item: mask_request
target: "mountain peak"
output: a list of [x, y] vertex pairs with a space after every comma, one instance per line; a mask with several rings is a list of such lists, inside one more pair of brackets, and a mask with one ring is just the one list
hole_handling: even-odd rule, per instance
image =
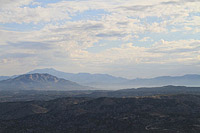
[[0, 90], [37, 90], [77, 90], [88, 89], [92, 89], [94, 88], [83, 86], [82, 86], [74, 82], [60, 78], [58, 78], [49, 74], [45, 73], [35, 73], [31, 74], [27, 74], [21, 75], [13, 79], [3, 80], [5, 81], [0, 81]]
[[28, 73], [28, 74], [41, 73], [48, 73], [57, 72], [57, 70], [53, 68], [45, 68], [41, 69], [36, 69], [29, 72]]
[[33, 74], [27, 74], [21, 75], [13, 79], [13, 80], [18, 81], [25, 81], [25, 82], [29, 81], [33, 81], [44, 82], [44, 81], [49, 82], [58, 82], [59, 78], [56, 77], [46, 73], [45, 74], [35, 73]]

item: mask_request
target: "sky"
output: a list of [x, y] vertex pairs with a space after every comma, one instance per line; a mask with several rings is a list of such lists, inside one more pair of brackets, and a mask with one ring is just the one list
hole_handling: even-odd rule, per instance
[[147, 78], [168, 75], [172, 76], [188, 74], [200, 74], [200, 0], [114, 0], [110, 1], [106, 0], [0, 0], [0, 75], [12, 75], [25, 73], [34, 69], [43, 68], [54, 68], [61, 71], [75, 73], [83, 72], [94, 73], [104, 73], [129, 78]]

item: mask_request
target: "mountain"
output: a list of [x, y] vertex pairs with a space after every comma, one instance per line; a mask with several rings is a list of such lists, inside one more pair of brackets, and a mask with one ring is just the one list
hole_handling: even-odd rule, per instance
[[143, 87], [148, 86], [146, 87], [155, 86], [160, 86], [171, 85], [188, 86], [200, 86], [200, 75], [194, 74], [186, 74], [188, 75], [180, 76], [163, 76], [154, 78], [144, 79], [136, 79], [130, 80], [125, 84], [133, 85], [131, 86]]
[[76, 74], [70, 73], [61, 72], [51, 68], [47, 68], [45, 69], [37, 69], [30, 72], [28, 73], [48, 73], [52, 75], [76, 82], [80, 84], [94, 87], [106, 89], [120, 89], [124, 88], [141, 87], [145, 87], [164, 86], [169, 85], [188, 86], [200, 86], [200, 75], [194, 74], [189, 74], [182, 76], [164, 76], [152, 78], [143, 79], [139, 78], [135, 79], [128, 79], [119, 77], [115, 77], [107, 74], [98, 74], [80, 73]]
[[100, 133], [179, 133], [196, 133], [200, 132], [200, 123], [199, 119], [200, 97], [199, 95], [166, 95], [162, 96], [147, 97], [127, 98], [108, 98], [104, 97], [100, 98], [62, 98], [49, 101], [36, 101], [24, 102], [0, 103], [0, 132], [5, 133], [60, 133], [64, 132], [77, 133], [93, 133], [91, 132]]
[[15, 75], [11, 76], [0, 76], [0, 81], [5, 80], [12, 78], [14, 78], [18, 76], [19, 75]]
[[46, 73], [62, 78], [75, 82], [80, 83], [78, 84], [85, 85], [100, 88], [107, 88], [112, 87], [116, 85], [116, 87], [125, 82], [129, 81], [128, 79], [119, 77], [115, 77], [107, 74], [99, 74], [81, 73], [76, 73], [78, 74], [73, 73], [69, 73], [58, 71], [52, 68], [48, 68], [44, 69], [38, 69], [28, 72], [29, 74], [36, 73]]
[[59, 78], [56, 77], [49, 74], [42, 74], [36, 73], [34, 74], [26, 74], [18, 76], [18, 77], [6, 80], [0, 81], [0, 90], [77, 90], [88, 89], [92, 89], [89, 87], [82, 86], [74, 82], [67, 80]]
[[[164, 76], [152, 78], [146, 78], [128, 79], [120, 77], [116, 77], [111, 75], [105, 74], [100, 74], [80, 73], [69, 73], [58, 71], [52, 68], [47, 68], [43, 69], [36, 69], [27, 73], [28, 74], [40, 73], [41, 74], [47, 73], [51, 75], [53, 75], [57, 77], [72, 81], [84, 86], [90, 86], [92, 87], [106, 90], [111, 89], [116, 89], [114, 90], [128, 88], [149, 87], [173, 85], [178, 86], [191, 86], [196, 87], [200, 86], [200, 75], [196, 74], [189, 74], [181, 76]], [[15, 76], [9, 77], [3, 76], [5, 77], [0, 77], [0, 81], [4, 79], [13, 78], [17, 77]]]
[[3, 80], [9, 79], [11, 77], [7, 76], [0, 76], [0, 81]]

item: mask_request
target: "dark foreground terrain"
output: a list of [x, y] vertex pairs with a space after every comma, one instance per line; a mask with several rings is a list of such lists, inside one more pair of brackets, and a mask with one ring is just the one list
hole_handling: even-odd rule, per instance
[[200, 95], [184, 94], [179, 94], [177, 95], [164, 95], [143, 97], [127, 98], [113, 98], [109, 97], [95, 98], [83, 98], [79, 97], [67, 98], [63, 98], [47, 101], [38, 101], [16, 102], [4, 102], [0, 103], [0, 133], [58, 133], [65, 132], [88, 133], [92, 132], [107, 133], [124, 133], [144, 132], [184, 133], [200, 133]]
[[130, 89], [112, 90], [81, 90], [67, 91], [45, 90], [47, 91], [41, 90], [6, 90], [0, 91], [0, 102], [7, 102], [26, 101], [47, 101], [59, 98], [68, 97], [89, 97], [93, 98], [108, 97], [113, 97], [122, 98], [127, 97], [125, 98], [132, 97], [150, 96], [159, 95], [164, 95], [191, 94], [200, 95], [200, 87], [194, 87], [178, 86], [174, 86], [170, 85], [168, 86], [159, 87], [139, 88], [135, 89], [135, 88]]

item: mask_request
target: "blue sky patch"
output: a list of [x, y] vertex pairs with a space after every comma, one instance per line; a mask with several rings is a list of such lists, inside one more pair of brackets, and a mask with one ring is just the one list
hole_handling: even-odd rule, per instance
[[4, 29], [10, 31], [26, 31], [39, 30], [45, 26], [45, 23], [38, 23], [37, 25], [31, 22], [32, 23], [24, 23], [20, 24], [16, 23], [4, 23], [6, 24], [0, 23], [1, 28], [2, 26], [3, 28], [1, 29]]
[[99, 10], [89, 10], [82, 12], [77, 12], [76, 15], [72, 16], [71, 17], [71, 21], [75, 21], [86, 20], [97, 20], [101, 19], [101, 17], [107, 14], [109, 14], [109, 13], [102, 9], [97, 9]]

